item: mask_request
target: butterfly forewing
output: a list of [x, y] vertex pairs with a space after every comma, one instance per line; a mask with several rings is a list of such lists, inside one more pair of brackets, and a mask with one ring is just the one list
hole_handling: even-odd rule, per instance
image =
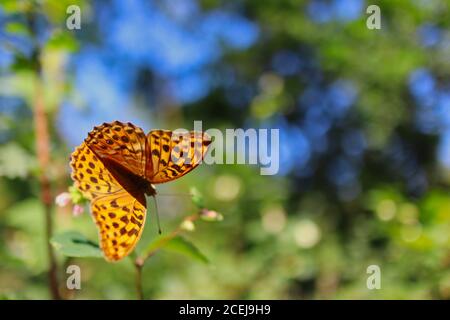
[[146, 137], [142, 129], [130, 123], [124, 123], [117, 121], [110, 124], [105, 123], [90, 132], [86, 141], [89, 146], [101, 159], [106, 158], [111, 161], [113, 161], [120, 165], [126, 165], [127, 169], [132, 173], [139, 176], [144, 176], [145, 170], [145, 151]]
[[146, 170], [146, 176], [149, 181], [156, 184], [170, 181], [179, 178], [192, 170], [200, 164], [206, 152], [211, 140], [205, 133], [192, 131], [187, 133], [179, 133], [163, 130], [153, 130], [147, 136], [147, 154], [148, 156]]

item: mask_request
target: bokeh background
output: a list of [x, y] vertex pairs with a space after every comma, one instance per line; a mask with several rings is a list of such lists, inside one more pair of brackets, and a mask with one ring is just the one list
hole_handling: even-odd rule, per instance
[[[189, 0], [78, 1], [58, 0], [27, 1], [2, 0], [0, 6], [0, 297], [7, 299], [49, 299], [56, 296], [49, 288], [59, 285], [62, 297], [74, 299], [135, 299], [135, 272], [131, 258], [112, 265], [99, 258], [67, 258], [48, 244], [50, 238], [62, 231], [75, 230], [96, 242], [97, 232], [88, 212], [74, 217], [70, 206], [61, 208], [54, 205], [55, 196], [70, 186], [68, 158], [76, 145], [80, 144], [94, 125], [115, 120], [130, 121], [147, 131], [153, 128], [192, 128], [194, 120], [202, 120], [205, 128], [280, 128], [280, 172], [274, 176], [260, 176], [258, 166], [234, 165], [203, 165], [182, 179], [160, 187], [158, 201], [163, 233], [168, 233], [187, 215], [197, 210], [189, 197], [170, 193], [187, 194], [193, 185], [203, 194], [205, 205], [221, 213], [225, 220], [215, 223], [197, 222], [195, 231], [184, 234], [209, 260], [208, 265], [176, 253], [161, 250], [147, 262], [143, 270], [144, 297], [155, 299], [320, 299], [450, 299], [450, 31], [450, 2], [417, 0], [376, 1], [352, 0], [278, 0], [256, 1]], [[65, 265], [78, 264], [82, 272], [82, 290], [65, 292]], [[381, 267], [382, 279], [381, 290], [368, 290], [366, 268], [373, 264]], [[81, 8], [81, 30], [66, 29], [67, 7], [74, 3]], [[381, 9], [381, 30], [368, 30], [366, 7], [376, 3]], [[154, 213], [151, 209], [138, 251], [158, 235]]]

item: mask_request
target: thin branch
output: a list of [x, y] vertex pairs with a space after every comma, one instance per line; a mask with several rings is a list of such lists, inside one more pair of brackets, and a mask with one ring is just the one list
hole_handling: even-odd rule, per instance
[[[50, 138], [48, 130], [48, 121], [45, 109], [44, 97], [42, 79], [42, 68], [40, 60], [40, 49], [36, 40], [32, 58], [32, 62], [35, 73], [33, 106], [34, 104], [34, 118], [36, 146], [36, 150], [39, 167], [40, 198], [44, 206], [45, 216], [45, 230], [47, 250], [49, 265], [48, 275], [49, 279], [49, 289], [53, 299], [61, 299], [59, 288], [57, 273], [57, 265], [56, 260], [52, 246], [50, 242], [53, 232], [52, 209], [52, 195], [50, 182], [46, 173], [50, 164]], [[30, 9], [27, 17], [30, 30], [34, 35], [35, 29], [35, 18]]]
[[50, 240], [53, 234], [52, 205], [52, 195], [50, 182], [45, 171], [49, 168], [50, 157], [49, 146], [49, 138], [47, 118], [45, 114], [41, 79], [38, 77], [35, 81], [34, 112], [36, 143], [36, 149], [40, 171], [39, 181], [41, 192], [41, 200], [44, 206], [45, 212], [45, 230], [47, 250], [49, 262], [49, 275], [50, 289], [53, 299], [60, 299], [57, 275], [57, 264], [52, 245], [51, 246]]
[[[136, 272], [136, 281], [135, 283], [137, 296], [139, 300], [144, 300], [142, 281], [142, 270], [147, 260], [152, 256], [157, 253], [157, 251], [161, 248], [168, 242], [184, 231], [180, 223], [180, 225], [166, 237], [164, 239], [161, 243], [159, 247], [152, 250], [148, 252], [142, 257], [137, 257], [134, 261]], [[198, 214], [194, 214], [187, 217], [182, 221], [189, 221], [193, 222], [201, 216]]]
[[138, 258], [137, 258], [134, 263], [136, 270], [136, 288], [137, 298], [140, 300], [144, 300], [143, 290], [142, 281], [142, 271], [144, 263], [145, 262]]

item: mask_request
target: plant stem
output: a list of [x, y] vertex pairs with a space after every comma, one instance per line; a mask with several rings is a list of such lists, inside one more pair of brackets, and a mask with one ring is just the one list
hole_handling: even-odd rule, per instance
[[[39, 46], [35, 40], [34, 51], [32, 57], [32, 63], [35, 74], [34, 87], [34, 98], [33, 100], [34, 114], [33, 113], [35, 129], [36, 149], [39, 167], [40, 198], [44, 206], [45, 218], [45, 231], [47, 251], [49, 262], [48, 278], [49, 280], [49, 288], [52, 298], [57, 300], [61, 299], [59, 288], [57, 273], [57, 265], [56, 260], [52, 246], [50, 242], [53, 232], [52, 209], [52, 195], [50, 183], [46, 171], [50, 166], [50, 147], [47, 116], [45, 111], [42, 78], [42, 68], [40, 58], [41, 54]], [[35, 18], [31, 10], [27, 16], [29, 28], [34, 35], [35, 32]]]
[[45, 216], [45, 232], [48, 258], [49, 260], [49, 283], [50, 289], [53, 299], [60, 299], [59, 288], [57, 274], [57, 264], [52, 245], [51, 246], [50, 240], [53, 234], [52, 207], [52, 195], [50, 183], [45, 171], [49, 166], [50, 159], [49, 144], [49, 136], [47, 126], [47, 119], [45, 114], [42, 93], [42, 85], [39, 77], [35, 83], [34, 114], [37, 156], [40, 169], [40, 173], [39, 180], [41, 192], [41, 200], [44, 206]]
[[[144, 300], [142, 281], [142, 270], [146, 261], [158, 251], [160, 247], [161, 247], [169, 241], [174, 238], [183, 231], [184, 231], [180, 225], [166, 237], [161, 243], [159, 247], [146, 253], [143, 257], [137, 257], [134, 261], [136, 272], [136, 290], [137, 296], [139, 300]], [[182, 221], [194, 221], [196, 220], [201, 216], [198, 214], [194, 214], [187, 217]]]
[[142, 261], [142, 259], [137, 258], [134, 263], [136, 270], [136, 288], [137, 298], [140, 300], [144, 300], [143, 290], [142, 281], [142, 272], [144, 261]]

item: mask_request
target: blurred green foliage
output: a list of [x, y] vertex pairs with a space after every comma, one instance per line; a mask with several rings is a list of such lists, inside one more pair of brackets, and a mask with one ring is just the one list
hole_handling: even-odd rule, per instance
[[[320, 87], [342, 78], [350, 79], [359, 93], [348, 115], [330, 130], [329, 149], [312, 159], [314, 172], [306, 179], [296, 166], [286, 174], [275, 176], [260, 176], [258, 167], [237, 165], [202, 166], [180, 180], [160, 187], [158, 199], [163, 235], [159, 237], [151, 202], [144, 234], [136, 249], [137, 256], [157, 248], [166, 235], [178, 227], [185, 217], [196, 213], [199, 206], [216, 210], [225, 218], [219, 223], [195, 222], [195, 230], [173, 238], [145, 264], [142, 273], [145, 298], [262, 299], [348, 299], [406, 299], [450, 298], [450, 226], [449, 169], [443, 167], [436, 155], [439, 133], [423, 133], [415, 125], [413, 118], [417, 105], [408, 90], [409, 74], [419, 68], [429, 68], [444, 88], [449, 82], [448, 47], [440, 50], [420, 45], [416, 34], [420, 24], [431, 22], [444, 30], [449, 29], [450, 15], [448, 1], [434, 1], [424, 7], [417, 1], [376, 1], [382, 9], [383, 29], [375, 31], [366, 29], [364, 15], [350, 22], [315, 23], [306, 12], [310, 1], [269, 1], [241, 1], [230, 9], [246, 15], [260, 26], [261, 36], [252, 47], [239, 52], [227, 51], [214, 68], [220, 73], [226, 67], [232, 67], [237, 76], [237, 91], [248, 85], [252, 88], [252, 100], [237, 111], [221, 89], [214, 90], [200, 100], [176, 109], [155, 108], [151, 114], [167, 129], [201, 119], [210, 127], [223, 128], [243, 127], [249, 123], [256, 126], [281, 117], [289, 124], [301, 123], [306, 111], [297, 107], [297, 100], [313, 80], [308, 75], [283, 76], [271, 70], [272, 57], [280, 50], [293, 50], [313, 60], [320, 73]], [[49, 299], [46, 273], [48, 268], [43, 206], [40, 202], [33, 116], [36, 74], [32, 58], [9, 46], [8, 39], [0, 44], [13, 55], [13, 64], [1, 70], [0, 97], [20, 97], [19, 106], [11, 113], [2, 108], [0, 122], [0, 297], [8, 299]], [[51, 180], [54, 196], [70, 187], [68, 160], [71, 151], [58, 129], [57, 116], [63, 99], [83, 100], [73, 88], [73, 76], [64, 69], [70, 56], [92, 40], [65, 29], [66, 7], [76, 3], [89, 11], [89, 26], [95, 26], [95, 7], [84, 1], [8, 1], [1, 2], [2, 16], [43, 15], [51, 26], [50, 36], [40, 45], [46, 109], [50, 123], [52, 166], [44, 169]], [[91, 299], [130, 299], [136, 296], [134, 285], [135, 270], [131, 258], [112, 264], [98, 258], [100, 252], [96, 246], [97, 230], [88, 212], [78, 217], [72, 216], [70, 207], [54, 207], [52, 212], [56, 228], [52, 243], [56, 249], [61, 287], [66, 282], [66, 264], [78, 264], [82, 271], [82, 290], [69, 293], [68, 298]], [[365, 134], [367, 146], [359, 163], [360, 193], [350, 200], [339, 193], [326, 176], [328, 166], [344, 153], [339, 141], [348, 128], [356, 128]], [[2, 35], [30, 36], [34, 33], [24, 19], [1, 24]], [[382, 272], [382, 290], [370, 290], [366, 288], [367, 267], [372, 264], [380, 265]], [[426, 187], [417, 191], [408, 184], [414, 177], [401, 172], [410, 162], [414, 162], [413, 172], [422, 172], [427, 180]], [[396, 140], [410, 148], [403, 162], [397, 163], [386, 155]], [[204, 10], [226, 7], [225, 1], [199, 1]], [[193, 198], [163, 194], [177, 192], [186, 193], [193, 187], [198, 189]], [[87, 34], [95, 39], [95, 28]], [[300, 156], [293, 150], [292, 157]]]

